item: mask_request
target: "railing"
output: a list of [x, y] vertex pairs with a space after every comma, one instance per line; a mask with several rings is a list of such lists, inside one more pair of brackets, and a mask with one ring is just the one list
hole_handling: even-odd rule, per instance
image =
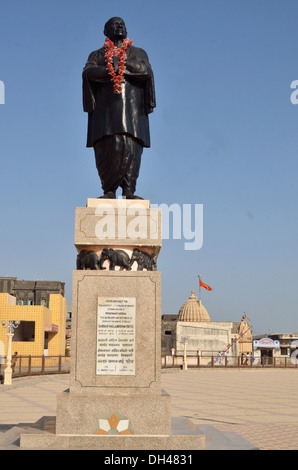
[[[13, 378], [25, 376], [29, 376], [49, 374], [60, 374], [69, 373], [70, 369], [70, 356], [30, 356], [17, 356], [16, 358], [12, 357], [12, 376]], [[0, 381], [4, 380], [3, 379], [4, 371], [6, 363], [6, 359], [4, 359], [4, 363], [0, 365]]]
[[[217, 356], [202, 356], [187, 356], [187, 368], [208, 368], [212, 367], [243, 368], [249, 368], [251, 367], [256, 368], [260, 367], [283, 368], [298, 368], [297, 360], [287, 356], [279, 357], [257, 357], [255, 358], [250, 356], [248, 360], [240, 356], [223, 357], [219, 360]], [[184, 359], [183, 355], [176, 355], [172, 356], [161, 356], [161, 366], [163, 369], [168, 368], [182, 368]]]
[[[298, 368], [297, 361], [290, 357], [267, 357], [257, 358], [249, 357], [248, 361], [240, 356], [223, 357], [220, 362], [216, 356], [207, 356], [187, 356], [187, 368], [208, 368], [212, 367], [225, 368], [260, 368], [264, 367], [279, 368]], [[64, 374], [70, 372], [70, 356], [30, 356], [17, 356], [15, 361], [12, 361], [12, 378], [27, 376], [55, 374]], [[183, 355], [176, 355], [172, 356], [161, 356], [161, 365], [162, 369], [178, 368], [182, 368], [184, 359]], [[0, 365], [0, 383], [3, 382], [3, 378], [5, 366], [5, 359], [4, 363]]]

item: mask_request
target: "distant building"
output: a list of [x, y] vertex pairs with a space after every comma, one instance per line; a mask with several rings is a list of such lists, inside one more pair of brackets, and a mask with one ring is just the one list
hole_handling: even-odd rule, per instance
[[65, 283], [58, 281], [35, 281], [19, 280], [15, 277], [0, 277], [0, 293], [6, 293], [15, 296], [17, 305], [41, 305], [47, 307], [49, 306], [49, 296], [52, 294], [61, 294], [64, 298], [65, 290]]
[[252, 337], [250, 327], [244, 315], [240, 322], [226, 321], [220, 321], [214, 322], [210, 320], [210, 316], [200, 300], [199, 301], [192, 290], [190, 297], [183, 305], [177, 315], [162, 315], [162, 356], [171, 356], [174, 352], [176, 356], [183, 355], [185, 341], [187, 344], [187, 356], [199, 356], [204, 357], [217, 356], [218, 352], [228, 351], [229, 356], [237, 357], [242, 354], [252, 353]]
[[[66, 348], [66, 340], [70, 333], [66, 328], [66, 300], [64, 296], [64, 283], [59, 281], [27, 281], [19, 280], [15, 277], [0, 277], [0, 320], [5, 322], [19, 320], [20, 324], [14, 331], [12, 347], [14, 352], [18, 352], [18, 355], [25, 356], [64, 356]], [[3, 350], [7, 351], [7, 330], [0, 325], [0, 342]]]
[[[9, 320], [16, 321], [20, 321], [19, 327], [14, 330], [14, 334], [12, 342], [13, 353], [18, 351], [18, 355], [25, 356], [65, 356], [66, 328], [66, 299], [59, 294], [50, 294], [50, 303], [49, 308], [39, 305], [16, 305], [16, 298], [8, 294], [0, 293], [0, 319], [7, 324]], [[7, 349], [7, 330], [0, 325], [0, 341], [4, 342], [5, 352]]]
[[259, 363], [272, 364], [275, 362], [278, 365], [286, 365], [291, 363], [296, 364], [298, 357], [298, 333], [274, 333], [269, 336], [263, 335], [258, 335], [253, 337], [253, 344], [254, 356]]

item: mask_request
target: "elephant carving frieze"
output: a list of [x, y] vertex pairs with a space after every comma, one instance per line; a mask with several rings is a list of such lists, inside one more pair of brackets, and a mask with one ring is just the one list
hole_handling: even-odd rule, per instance
[[104, 260], [109, 260], [109, 270], [115, 270], [115, 266], [119, 266], [119, 270], [131, 270], [130, 259], [129, 255], [123, 250], [119, 249], [108, 248], [104, 248], [102, 251], [100, 259], [100, 269], [104, 269], [103, 264]]
[[141, 270], [153, 271], [157, 271], [157, 255], [151, 254], [145, 251], [135, 248], [131, 250], [118, 249], [109, 247], [105, 247], [100, 251], [95, 251], [82, 249], [77, 256], [76, 267], [77, 270], [103, 270], [107, 269], [112, 270], [116, 269], [121, 271], [126, 270], [128, 271], [133, 270], [143, 271]]
[[157, 256], [152, 255], [144, 251], [138, 250], [140, 249], [135, 248], [133, 251], [130, 261], [130, 263], [131, 267], [136, 260], [138, 266], [137, 269], [139, 271], [145, 269], [148, 271], [155, 271], [157, 268], [157, 264], [156, 262]]

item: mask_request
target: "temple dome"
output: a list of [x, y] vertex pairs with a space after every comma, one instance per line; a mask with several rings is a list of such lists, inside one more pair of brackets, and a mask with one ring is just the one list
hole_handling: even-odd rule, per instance
[[200, 300], [198, 300], [194, 293], [193, 289], [192, 292], [188, 300], [184, 303], [179, 312], [178, 317], [178, 321], [182, 321], [195, 322], [199, 321], [204, 322], [209, 322], [210, 318], [208, 313], [206, 309], [202, 304]]

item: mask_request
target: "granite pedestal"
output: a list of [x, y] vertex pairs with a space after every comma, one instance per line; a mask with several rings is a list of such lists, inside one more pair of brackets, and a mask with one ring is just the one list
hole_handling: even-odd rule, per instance
[[[194, 432], [183, 435], [174, 434], [172, 428], [170, 395], [161, 390], [161, 273], [157, 270], [139, 270], [137, 263], [124, 271], [118, 265], [112, 270], [107, 262], [101, 269], [86, 269], [73, 271], [71, 359], [70, 389], [57, 396], [56, 434], [21, 434], [21, 447], [27, 448], [127, 450], [151, 450], [158, 449], [177, 450], [204, 449], [204, 437]], [[137, 248], [157, 258], [161, 247], [161, 212], [157, 209], [150, 209], [150, 202], [122, 201], [88, 200], [86, 208], [76, 208], [75, 245], [79, 253], [83, 250], [95, 252], [99, 258], [104, 248], [123, 249], [129, 256]]]

